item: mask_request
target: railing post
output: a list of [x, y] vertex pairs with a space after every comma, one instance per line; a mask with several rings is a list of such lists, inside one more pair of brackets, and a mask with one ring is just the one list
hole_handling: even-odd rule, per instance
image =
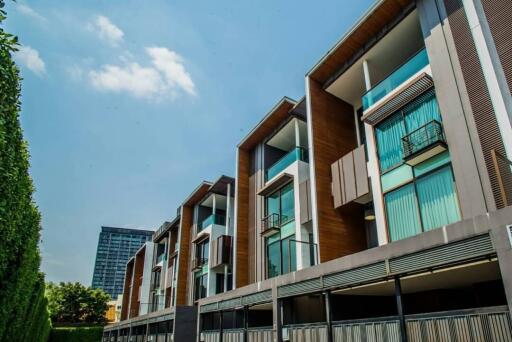
[[403, 342], [407, 342], [408, 340], [405, 321], [405, 317], [403, 312], [402, 293], [400, 279], [397, 275], [394, 279], [395, 285], [395, 295], [396, 299], [397, 311], [399, 319], [400, 330], [401, 334], [401, 341]]
[[244, 334], [243, 341], [246, 342], [248, 341], [248, 328], [249, 312], [249, 308], [248, 306], [244, 306], [243, 311], [244, 309]]
[[331, 295], [330, 291], [328, 291], [324, 293], [325, 303], [326, 314], [327, 328], [327, 341], [329, 342], [333, 342], [332, 320], [332, 314], [331, 299]]
[[223, 340], [223, 310], [219, 311], [219, 342], [222, 342]]

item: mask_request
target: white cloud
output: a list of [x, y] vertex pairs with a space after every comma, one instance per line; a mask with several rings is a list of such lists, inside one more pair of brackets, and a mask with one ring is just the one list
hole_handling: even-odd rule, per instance
[[108, 43], [112, 46], [118, 46], [123, 39], [124, 33], [121, 29], [111, 22], [109, 18], [105, 16], [97, 15], [92, 24], [88, 25], [90, 29], [96, 31], [100, 38]]
[[99, 71], [91, 71], [89, 74], [92, 85], [98, 89], [102, 90], [118, 92], [127, 92], [136, 97], [145, 98], [150, 98], [163, 92], [164, 83], [160, 75], [155, 69], [141, 66], [137, 63], [133, 62], [122, 66], [110, 65], [104, 65]]
[[39, 55], [38, 51], [29, 46], [20, 46], [18, 51], [15, 54], [15, 58], [23, 65], [36, 74], [40, 76], [44, 74], [46, 69], [45, 68], [45, 64]]
[[163, 47], [151, 47], [146, 49], [147, 52], [152, 59], [153, 65], [164, 75], [167, 82], [171, 87], [177, 87], [182, 89], [190, 95], [196, 95], [195, 86], [189, 74], [185, 69], [182, 57], [175, 52]]
[[25, 4], [19, 3], [17, 3], [16, 7], [17, 11], [29, 17], [42, 21], [46, 21], [46, 18], [44, 17], [29, 6]]
[[163, 47], [153, 47], [145, 49], [150, 59], [148, 66], [141, 66], [138, 62], [129, 61], [126, 54], [121, 57], [121, 65], [116, 65], [108, 64], [103, 66], [98, 70], [93, 70], [89, 72], [89, 77], [92, 85], [96, 88], [103, 91], [110, 91], [119, 93], [125, 92], [138, 98], [142, 98], [159, 100], [167, 98], [174, 99], [179, 96], [182, 92], [195, 96], [196, 92], [195, 86], [190, 75], [185, 68], [182, 57], [175, 52]]

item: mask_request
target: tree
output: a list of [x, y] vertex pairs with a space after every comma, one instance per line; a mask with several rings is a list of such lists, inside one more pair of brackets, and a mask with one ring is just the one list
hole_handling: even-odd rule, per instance
[[[27, 145], [23, 138], [23, 133], [19, 123], [21, 84], [19, 71], [11, 55], [16, 51], [18, 44], [17, 38], [6, 32], [0, 27], [0, 237], [0, 341], [43, 341], [50, 327], [47, 319], [40, 320], [46, 312], [46, 304], [43, 299], [40, 306], [33, 305], [32, 300], [40, 300], [44, 287], [44, 283], [39, 272], [40, 258], [38, 247], [40, 236], [40, 214], [32, 198], [34, 189], [29, 173], [29, 155]], [[4, 22], [6, 15], [4, 9], [4, 1], [0, 0], [0, 25]], [[40, 329], [35, 330], [35, 326], [41, 323]], [[27, 331], [34, 331], [34, 334], [27, 334]]]
[[53, 323], [65, 323], [74, 324], [78, 323], [99, 324], [104, 324], [106, 321], [105, 314], [108, 308], [107, 302], [110, 300], [110, 296], [100, 289], [93, 289], [90, 287], [86, 287], [77, 282], [73, 283], [69, 282], [66, 283], [62, 282], [58, 285], [49, 282], [46, 287], [46, 295], [48, 299], [48, 306]]

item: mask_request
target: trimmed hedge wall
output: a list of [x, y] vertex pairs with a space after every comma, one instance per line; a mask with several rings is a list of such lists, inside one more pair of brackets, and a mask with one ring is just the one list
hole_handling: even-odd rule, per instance
[[[15, 341], [46, 342], [50, 326], [44, 293], [44, 276], [39, 272], [40, 258], [38, 247], [40, 236], [40, 214], [32, 198], [34, 189], [29, 174], [29, 157], [27, 145], [23, 139], [23, 135], [19, 120], [21, 89], [19, 71], [12, 58], [12, 54], [17, 48], [17, 38], [6, 32], [0, 27], [0, 237], [0, 341]], [[4, 0], [0, 0], [0, 26], [5, 19]]]
[[100, 342], [102, 337], [103, 331], [103, 326], [95, 326], [93, 327], [56, 327], [51, 330], [50, 338], [48, 342]]

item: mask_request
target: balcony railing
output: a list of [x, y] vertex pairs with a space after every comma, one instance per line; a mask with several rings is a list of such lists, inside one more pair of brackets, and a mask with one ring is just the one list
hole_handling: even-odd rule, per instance
[[262, 230], [261, 235], [264, 237], [268, 237], [280, 231], [281, 223], [282, 220], [281, 215], [277, 214], [278, 213], [274, 213], [267, 216], [262, 219]]
[[425, 49], [423, 49], [399, 67], [383, 80], [366, 93], [362, 98], [363, 110], [367, 109], [383, 98], [422, 69], [429, 64], [427, 53]]
[[163, 262], [166, 260], [166, 254], [165, 252], [161, 254], [162, 255], [157, 256], [156, 264], [160, 264], [158, 263]]
[[265, 180], [267, 181], [271, 179], [290, 165], [294, 162], [300, 160], [304, 162], [308, 162], [308, 154], [307, 150], [301, 147], [296, 147], [285, 155], [266, 170], [265, 175]]
[[226, 220], [225, 216], [216, 214], [212, 214], [204, 220], [202, 222], [200, 226], [198, 227], [200, 228], [199, 231], [201, 231], [213, 224], [222, 225], [224, 226], [226, 224]]
[[403, 159], [407, 161], [408, 164], [415, 165], [424, 160], [436, 154], [446, 150], [446, 141], [441, 123], [435, 120], [433, 120], [422, 126], [402, 138], [403, 152]]
[[208, 258], [198, 257], [197, 257], [193, 259], [192, 266], [192, 270], [198, 270], [202, 268], [202, 267], [208, 263]]

